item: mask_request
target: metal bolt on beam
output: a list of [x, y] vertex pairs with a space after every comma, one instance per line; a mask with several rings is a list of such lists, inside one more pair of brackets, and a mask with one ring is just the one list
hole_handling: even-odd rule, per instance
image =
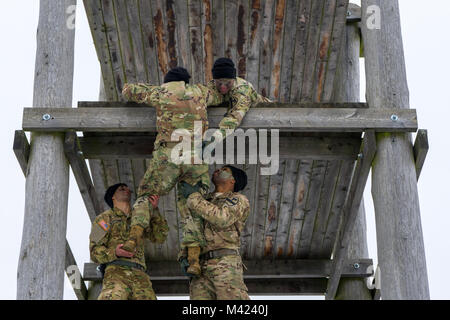
[[359, 269], [360, 267], [359, 263], [354, 263], [353, 267], [355, 268], [353, 269]]
[[397, 115], [393, 114], [392, 116], [391, 114], [391, 120], [395, 122], [398, 121], [399, 117]]
[[42, 117], [43, 120], [46, 121], [50, 120], [51, 119], [51, 115], [49, 114], [44, 114]]

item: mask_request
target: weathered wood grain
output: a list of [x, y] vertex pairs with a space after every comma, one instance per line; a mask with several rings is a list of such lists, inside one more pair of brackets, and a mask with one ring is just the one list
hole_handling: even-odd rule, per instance
[[69, 161], [73, 173], [88, 213], [91, 222], [93, 222], [98, 214], [102, 212], [102, 208], [99, 206], [97, 195], [88, 170], [85, 159], [80, 148], [76, 133], [72, 132], [68, 132], [65, 137], [64, 146], [64, 151], [66, 156]]
[[203, 82], [204, 78], [203, 56], [202, 39], [201, 14], [201, 4], [200, 0], [188, 0], [188, 13], [189, 21], [188, 28], [190, 43], [189, 47], [191, 52], [191, 67], [192, 65], [191, 74], [191, 81], [194, 83], [199, 83]]
[[202, 26], [202, 36], [203, 58], [203, 68], [204, 72], [203, 79], [203, 83], [208, 83], [212, 78], [212, 69], [214, 61], [214, 54], [213, 49], [214, 43], [212, 25], [213, 12], [212, 8], [213, 4], [213, 0], [202, 0], [201, 4], [202, 18], [201, 24]]
[[187, 30], [189, 24], [188, 11], [187, 1], [174, 1], [174, 8], [176, 23], [175, 25], [177, 37], [178, 63], [181, 66], [187, 69], [191, 74], [191, 54], [189, 38], [189, 33], [185, 30]]
[[270, 85], [268, 95], [271, 99], [275, 100], [279, 100], [280, 81], [281, 75], [281, 64], [284, 42], [283, 34], [284, 26], [286, 18], [288, 5], [286, 0], [277, 0], [276, 4], [274, 17], [273, 36], [273, 41], [271, 46], [272, 52], [271, 57], [272, 55], [272, 69], [270, 73]]
[[[381, 272], [381, 297], [386, 300], [397, 299], [430, 299], [424, 244], [421, 223], [417, 184], [417, 177], [410, 134], [377, 134], [377, 155], [374, 161], [372, 171], [372, 195], [374, 203], [376, 221], [378, 261]], [[372, 1], [362, 0], [362, 20], [370, 23], [361, 23], [365, 54], [366, 80], [366, 96], [371, 108], [391, 108], [395, 111], [409, 108], [409, 95], [401, 32], [399, 8], [398, 1]], [[377, 5], [381, 13], [380, 29], [368, 29], [373, 18], [373, 12], [368, 10], [370, 5]]]
[[[382, 132], [413, 132], [417, 130], [417, 120], [416, 111], [411, 109], [399, 109], [394, 112], [389, 109], [328, 109], [306, 108], [251, 108], [239, 127], [243, 129], [253, 128], [258, 129], [277, 129], [283, 132], [318, 132], [322, 131], [337, 132], [361, 132], [367, 129], [373, 129]], [[91, 131], [114, 132], [156, 132], [156, 116], [154, 108], [79, 108], [75, 109], [57, 108], [24, 108], [22, 128], [26, 131]], [[210, 128], [217, 128], [226, 110], [222, 108], [215, 108], [208, 111]], [[398, 117], [397, 121], [390, 120], [393, 113]], [[50, 115], [50, 120], [42, 120], [46, 114]]]
[[237, 46], [238, 14], [238, 0], [225, 0], [225, 20], [226, 22], [224, 26], [225, 28], [224, 41], [225, 39], [225, 57], [229, 58], [236, 63], [237, 59], [237, 51], [236, 44]]
[[[58, 300], [63, 298], [66, 243], [67, 212], [69, 185], [69, 166], [64, 154], [63, 144], [64, 138], [64, 133], [33, 133], [31, 136], [29, 162], [25, 188], [25, 208], [21, 246], [18, 260], [16, 296], [18, 300]], [[72, 105], [75, 30], [67, 27], [68, 16], [66, 11], [69, 6], [76, 6], [76, 0], [55, 1], [41, 0], [39, 8], [39, 17], [37, 38], [36, 61], [34, 75], [33, 105], [36, 109], [44, 106], [59, 107]]]
[[236, 63], [237, 75], [242, 78], [247, 79], [248, 69], [247, 71], [248, 53], [248, 48], [250, 28], [250, 16], [251, 6], [250, 1], [246, 0], [238, 0], [237, 27], [237, 42], [236, 46], [237, 54]]
[[273, 35], [273, 24], [275, 11], [274, 8], [275, 0], [266, 0], [263, 8], [262, 23], [261, 38], [261, 42], [259, 48], [259, 75], [258, 92], [265, 96], [269, 96], [270, 90], [270, 80], [272, 57], [271, 58]]
[[359, 210], [362, 197], [371, 166], [376, 153], [376, 144], [374, 132], [367, 131], [364, 136], [361, 153], [356, 163], [348, 193], [343, 209], [343, 214], [333, 255], [333, 263], [332, 272], [329, 279], [327, 287], [326, 300], [334, 299], [342, 272], [344, 262], [348, 253], [348, 247], [352, 236], [355, 223]]
[[118, 92], [116, 86], [112, 64], [112, 58], [110, 54], [106, 32], [106, 30], [103, 19], [103, 15], [100, 0], [83, 0], [83, 2], [87, 17], [97, 54], [100, 63], [102, 78], [105, 85], [106, 94], [110, 100], [118, 100]]
[[259, 87], [259, 79], [260, 71], [259, 73], [260, 57], [260, 40], [262, 36], [263, 18], [263, 9], [264, 9], [266, 0], [252, 0], [251, 4], [250, 27], [248, 45], [247, 75], [247, 80], [252, 84], [257, 92], [260, 92]]
[[163, 82], [164, 75], [168, 72], [169, 68], [169, 58], [167, 46], [168, 41], [167, 34], [165, 30], [166, 20], [166, 16], [164, 6], [162, 0], [150, 0], [151, 4], [151, 9], [153, 16], [153, 20], [155, 36], [155, 44], [157, 52], [157, 57], [159, 78], [161, 83]]
[[427, 130], [420, 129], [417, 133], [416, 138], [413, 149], [414, 151], [414, 155], [416, 170], [417, 180], [418, 180], [424, 164], [429, 147], [428, 140]]

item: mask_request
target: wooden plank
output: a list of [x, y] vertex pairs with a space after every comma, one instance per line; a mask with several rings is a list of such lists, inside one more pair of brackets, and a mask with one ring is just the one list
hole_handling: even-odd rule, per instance
[[328, 281], [326, 297], [327, 300], [334, 299], [342, 272], [344, 261], [346, 259], [348, 247], [359, 208], [371, 166], [376, 153], [376, 142], [374, 132], [367, 131], [364, 136], [361, 153], [358, 159], [354, 170], [351, 184], [348, 190], [348, 194], [343, 209], [342, 223], [339, 228], [338, 237], [335, 248], [333, 252], [333, 263], [332, 272]]
[[98, 214], [102, 212], [102, 208], [100, 207], [95, 189], [93, 184], [83, 155], [78, 143], [76, 133], [68, 132], [66, 135], [64, 143], [64, 151], [69, 162], [76, 180], [90, 219], [92, 223]]
[[261, 39], [259, 50], [260, 55], [259, 60], [259, 77], [258, 90], [264, 97], [269, 96], [270, 92], [271, 63], [272, 53], [273, 29], [273, 25], [275, 11], [274, 8], [275, 0], [266, 0], [263, 9]]
[[[316, 57], [313, 81], [313, 101], [321, 101], [323, 93], [326, 73], [327, 73], [328, 63], [332, 53], [336, 54], [340, 52], [338, 51], [331, 52], [331, 41], [335, 26], [337, 28], [335, 21], [338, 17], [335, 16], [336, 10], [337, 0], [325, 1], [323, 10], [323, 14], [320, 28], [319, 43], [319, 49]], [[345, 27], [345, 11], [344, 13], [343, 24], [340, 26], [341, 30]], [[339, 35], [343, 35], [341, 31]]]
[[326, 0], [312, 0], [311, 13], [309, 23], [308, 39], [306, 43], [306, 49], [304, 69], [301, 90], [300, 101], [316, 101], [314, 94], [314, 87], [315, 83], [314, 80], [315, 72], [314, 72], [318, 55], [320, 43], [320, 34], [322, 18]]
[[[103, 19], [103, 25], [106, 32], [108, 47], [110, 53], [111, 59], [111, 63], [115, 85], [117, 92], [117, 99], [123, 100], [121, 96], [121, 92], [125, 79], [126, 79], [123, 60], [119, 41], [119, 37], [115, 18], [114, 13], [114, 5], [112, 0], [100, 0]], [[107, 87], [105, 87], [106, 92], [108, 92]]]
[[214, 60], [225, 56], [225, 0], [214, 0], [212, 6], [213, 4], [212, 11], [212, 19], [211, 23], [213, 36], [213, 50]]
[[236, 63], [237, 59], [237, 52], [236, 47], [237, 41], [238, 19], [238, 0], [225, 0], [225, 22], [226, 20], [225, 27], [225, 57], [229, 58]]
[[323, 195], [321, 191], [323, 189], [324, 185], [325, 174], [327, 166], [327, 161], [319, 160], [313, 162], [313, 164], [309, 186], [308, 195], [304, 209], [304, 220], [302, 226], [298, 247], [297, 258], [303, 259], [310, 257], [310, 249], [315, 223], [317, 217], [319, 206], [322, 200]]
[[327, 254], [322, 255], [321, 250], [326, 232], [328, 220], [331, 213], [331, 209], [333, 202], [333, 196], [338, 182], [339, 172], [341, 165], [341, 161], [328, 161], [325, 173], [324, 182], [321, 191], [321, 199], [314, 224], [311, 242], [309, 252], [309, 257], [317, 259], [330, 258]]
[[[74, 290], [76, 296], [78, 300], [87, 300], [88, 293], [86, 285], [83, 278], [82, 279], [81, 273], [77, 265], [75, 258], [69, 245], [66, 239], [65, 265], [65, 271], [71, 283]], [[74, 278], [79, 277], [80, 278]]]
[[286, 8], [283, 37], [283, 48], [281, 58], [281, 67], [278, 91], [277, 100], [283, 102], [289, 102], [290, 94], [290, 87], [293, 68], [295, 49], [295, 33], [290, 32], [290, 30], [297, 30], [297, 18], [300, 6], [304, 4], [305, 1], [287, 1]]
[[[272, 48], [272, 58], [271, 67], [272, 69], [270, 73], [270, 87], [268, 93], [269, 97], [274, 100], [279, 100], [280, 96], [281, 63], [284, 43], [283, 32], [285, 25], [285, 17], [287, 14], [288, 5], [286, 4], [286, 0], [277, 0], [275, 9], [274, 20]], [[291, 1], [291, 5], [296, 2]]]
[[174, 1], [174, 8], [176, 21], [176, 25], [175, 25], [177, 37], [178, 63], [181, 66], [186, 68], [191, 73], [191, 61], [189, 41], [189, 33], [187, 32], [189, 24], [188, 12], [187, 1]]
[[270, 177], [269, 190], [267, 200], [267, 205], [265, 218], [266, 222], [265, 221], [263, 255], [262, 253], [263, 258], [268, 258], [273, 259], [277, 254], [275, 246], [276, 234], [279, 217], [280, 203], [282, 191], [286, 161], [280, 159], [278, 172]]
[[429, 147], [428, 140], [427, 130], [419, 129], [417, 133], [413, 148], [416, 168], [417, 180], [418, 180], [424, 164]]
[[102, 160], [96, 159], [89, 159], [89, 165], [93, 183], [96, 191], [98, 205], [99, 203], [100, 212], [104, 212], [109, 208], [104, 200], [104, 195], [108, 186], [106, 182], [106, 177], [103, 166]]
[[175, 14], [175, 6], [174, 1], [166, 1], [165, 6], [166, 4], [166, 10], [165, 12], [167, 24], [167, 36], [168, 44], [167, 42], [169, 61], [169, 68], [174, 68], [178, 66], [178, 52], [177, 35], [180, 31], [177, 27], [177, 22]]
[[260, 92], [259, 87], [259, 79], [260, 71], [259, 73], [260, 57], [260, 43], [262, 35], [263, 19], [263, 9], [265, 5], [266, 0], [251, 0], [251, 9], [250, 28], [248, 44], [248, 50], [247, 73], [247, 79], [253, 86], [257, 92]]
[[157, 57], [159, 78], [161, 83], [163, 82], [164, 75], [168, 72], [169, 68], [169, 58], [167, 46], [168, 41], [166, 31], [165, 33], [166, 18], [165, 11], [162, 0], [150, 0], [153, 17], [154, 28], [156, 44], [157, 52]]
[[247, 79], [248, 72], [247, 68], [248, 52], [249, 35], [250, 31], [249, 29], [250, 23], [250, 1], [246, 0], [238, 0], [238, 10], [237, 19], [238, 17], [237, 26], [237, 42], [236, 46], [237, 52], [236, 63], [237, 75], [242, 78]]
[[117, 160], [113, 160], [105, 159], [107, 160], [103, 160], [103, 165], [105, 173], [107, 185], [107, 187], [121, 182], [119, 176], [118, 169]]
[[255, 200], [257, 186], [256, 186], [259, 167], [258, 165], [253, 164], [251, 165], [245, 165], [243, 170], [247, 173], [247, 185], [242, 192], [249, 200], [250, 207], [250, 211], [249, 216], [246, 223], [241, 235], [241, 256], [245, 259], [250, 258], [251, 250], [252, 232], [254, 220], [255, 210], [255, 206], [256, 198]]
[[211, 70], [214, 62], [213, 43], [212, 17], [212, 12], [213, 0], [201, 0], [201, 9], [202, 15], [201, 19], [202, 33], [203, 62], [203, 67], [204, 73], [202, 79], [202, 83], [208, 83], [212, 78], [212, 74]]
[[122, 57], [123, 68], [124, 72], [124, 83], [129, 82], [136, 82], [136, 70], [135, 59], [138, 58], [135, 53], [133, 49], [132, 34], [138, 35], [137, 29], [138, 25], [129, 26], [129, 20], [127, 12], [127, 7], [131, 4], [125, 0], [113, 0], [113, 7], [114, 17], [116, 25], [118, 36], [118, 43]]
[[333, 195], [332, 204], [328, 218], [326, 227], [326, 231], [323, 239], [322, 248], [316, 252], [318, 256], [330, 258], [331, 257], [337, 234], [342, 215], [342, 211], [351, 179], [354, 166], [354, 161], [343, 161], [339, 170], [339, 175], [337, 185]]
[[202, 37], [201, 18], [201, 4], [200, 0], [188, 0], [189, 23], [188, 28], [190, 42], [191, 56], [191, 67], [192, 65], [191, 74], [191, 81], [194, 83], [199, 83], [203, 82], [204, 77], [203, 58]]
[[[329, 109], [327, 108], [336, 109], [369, 109], [368, 103], [354, 102], [294, 102], [280, 103], [274, 102], [268, 103], [259, 103], [252, 106], [252, 109], [259, 108], [316, 108]], [[132, 102], [108, 101], [79, 101], [78, 104], [78, 108], [148, 108], [149, 106], [145, 104], [140, 104]], [[211, 110], [219, 108], [228, 107], [228, 105], [220, 105], [218, 106], [209, 106], [208, 109]]]
[[[285, 137], [283, 136], [279, 138], [279, 157], [283, 159], [304, 159], [313, 160], [317, 159], [328, 160], [356, 159], [359, 149], [361, 139], [356, 137], [351, 138], [322, 136], [314, 137]], [[153, 151], [154, 136], [108, 136], [79, 137], [80, 145], [85, 159], [140, 159], [150, 157]], [[245, 162], [249, 165], [249, 156], [247, 151], [245, 157]], [[235, 145], [235, 154], [237, 154], [237, 145]]]
[[[361, 132], [367, 129], [372, 129], [382, 132], [413, 132], [417, 130], [417, 120], [416, 111], [411, 109], [400, 109], [394, 111], [399, 120], [393, 122], [390, 117], [395, 113], [389, 109], [328, 109], [306, 108], [251, 108], [240, 125], [242, 129], [256, 128], [261, 129], [278, 129], [283, 132], [318, 132], [322, 131], [335, 132]], [[26, 131], [91, 131], [114, 132], [156, 132], [156, 114], [154, 108], [76, 108], [72, 109], [60, 108], [24, 108], [22, 128]], [[215, 108], [208, 111], [210, 128], [217, 128], [226, 110], [225, 108]], [[43, 120], [47, 114], [51, 116], [49, 120]]]
[[131, 191], [131, 203], [134, 203], [136, 199], [137, 190], [135, 188], [135, 184], [133, 170], [131, 162], [131, 160], [127, 159], [117, 159], [117, 163], [119, 178], [119, 182], [127, 184]]
[[280, 210], [279, 208], [278, 222], [275, 241], [274, 242], [276, 258], [285, 257], [287, 253], [286, 251], [288, 240], [290, 225], [293, 213], [294, 197], [298, 172], [300, 161], [296, 160], [287, 160], [284, 175], [283, 183], [281, 191]]
[[347, 23], [351, 23], [360, 22], [361, 20], [361, 7], [353, 3], [349, 3], [348, 6], [347, 15], [346, 19]]
[[150, 83], [159, 85], [162, 81], [158, 68], [157, 49], [156, 35], [155, 28], [153, 23], [153, 19], [149, 19], [149, 17], [154, 17], [151, 5], [151, 1], [147, 0], [138, 0], [139, 19], [142, 33], [143, 45], [145, 64], [147, 68], [148, 72], [148, 80]]
[[311, 22], [311, 13], [312, 3], [318, 1], [307, 0], [299, 2], [299, 9], [297, 17], [294, 56], [292, 71], [292, 75], [290, 78], [290, 97], [289, 101], [296, 102], [301, 101], [301, 91], [303, 78], [304, 74], [307, 49], [308, 49], [307, 44], [309, 32], [310, 30], [309, 25]]
[[13, 145], [13, 150], [25, 177], [27, 176], [27, 172], [28, 160], [30, 152], [30, 146], [27, 138], [24, 131], [20, 130], [16, 130], [15, 133]]
[[[274, 260], [242, 260], [247, 267], [244, 271], [244, 279], [247, 280], [251, 279], [256, 280], [285, 279], [302, 279], [325, 278], [329, 276], [332, 270], [332, 260], [290, 259], [276, 259]], [[150, 276], [152, 280], [167, 281], [177, 279], [188, 279], [182, 272], [178, 262], [174, 260], [152, 261], [148, 260], [148, 268], [147, 272]], [[372, 259], [351, 259], [344, 261], [343, 276], [348, 277], [355, 277], [366, 278], [374, 275], [370, 272], [367, 272], [368, 267], [373, 264]], [[99, 274], [97, 270], [97, 264], [93, 263], [85, 263], [83, 277], [87, 281], [94, 281], [99, 280]], [[359, 268], [354, 267], [355, 263], [359, 264]]]
[[[341, 51], [344, 46], [346, 21], [348, 0], [336, 0], [336, 9], [334, 15], [333, 28], [330, 41], [328, 62], [327, 65], [325, 79], [322, 84], [323, 88], [320, 100], [325, 102], [332, 101], [333, 88], [336, 84], [336, 72], [339, 64], [341, 63], [339, 59], [342, 55]], [[345, 64], [345, 59], [341, 61]], [[355, 100], [359, 102], [359, 99]]]
[[121, 2], [123, 1], [119, 1], [120, 7], [118, 5], [118, 9], [122, 8], [126, 5], [126, 16], [128, 24], [128, 33], [130, 41], [132, 52], [131, 52], [134, 63], [135, 71], [134, 78], [127, 78], [128, 81], [145, 82], [149, 82], [148, 69], [147, 69], [145, 53], [144, 46], [144, 40], [142, 31], [142, 27], [140, 19], [140, 11], [139, 0], [126, 1], [126, 4]]
[[105, 85], [106, 94], [109, 100], [118, 100], [118, 93], [115, 82], [111, 56], [110, 54], [106, 30], [103, 19], [103, 15], [100, 0], [83, 0], [83, 2], [86, 13], [92, 36], [98, 59], [100, 63], [102, 78]]

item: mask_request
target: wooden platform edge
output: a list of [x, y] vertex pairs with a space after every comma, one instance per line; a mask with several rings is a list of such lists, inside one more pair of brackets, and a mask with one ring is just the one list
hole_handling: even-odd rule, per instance
[[348, 246], [355, 222], [367, 180], [376, 151], [376, 140], [374, 131], [370, 130], [365, 132], [361, 148], [361, 152], [355, 165], [354, 171], [346, 200], [343, 207], [342, 221], [339, 228], [338, 235], [333, 253], [333, 263], [332, 272], [328, 282], [326, 294], [325, 296], [326, 300], [334, 299], [338, 288], [340, 278], [342, 277], [345, 257], [347, 256]]

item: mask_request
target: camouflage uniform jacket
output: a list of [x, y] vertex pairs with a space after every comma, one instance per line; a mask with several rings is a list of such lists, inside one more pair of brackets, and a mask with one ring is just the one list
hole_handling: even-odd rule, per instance
[[[117, 245], [125, 243], [128, 239], [130, 230], [131, 214], [127, 215], [119, 209], [115, 208], [106, 211], [99, 215], [93, 222], [90, 237], [90, 254], [92, 261], [101, 264], [108, 263], [117, 260], [123, 260], [140, 264], [145, 268], [144, 243], [137, 246], [136, 253], [133, 258], [117, 257], [115, 251]], [[151, 214], [150, 227], [145, 230], [144, 236], [153, 242], [162, 243], [166, 240], [168, 232], [168, 226], [167, 222], [160, 214], [158, 209], [151, 208]]]
[[190, 195], [187, 201], [187, 206], [194, 211], [204, 219], [204, 233], [207, 246], [202, 248], [202, 253], [213, 250], [225, 248], [239, 250], [240, 246], [240, 235], [244, 227], [250, 211], [249, 201], [245, 195], [231, 191], [224, 193], [212, 193], [203, 198], [200, 193], [194, 193]]
[[[233, 87], [224, 97], [224, 101], [232, 102], [224, 117], [220, 122], [219, 127], [224, 139], [226, 136], [226, 129], [235, 130], [241, 123], [245, 115], [251, 107], [261, 102], [272, 102], [269, 99], [257, 93], [252, 84], [244, 79], [237, 77]], [[213, 79], [207, 86], [212, 90], [217, 90]]]
[[[125, 84], [122, 91], [123, 96], [127, 99], [140, 103], [145, 103], [156, 108], [157, 120], [157, 129], [158, 133], [155, 144], [158, 145], [162, 142], [170, 142], [172, 133], [177, 129], [187, 129], [193, 139], [194, 135], [201, 135], [200, 139], [208, 128], [208, 121], [206, 108], [210, 105], [217, 105], [223, 102], [223, 97], [216, 90], [212, 90], [203, 85], [193, 85], [185, 84], [183, 80], [176, 82], [169, 82], [159, 86], [154, 86], [140, 83], [138, 84]], [[194, 132], [194, 121], [202, 121], [202, 132]]]

